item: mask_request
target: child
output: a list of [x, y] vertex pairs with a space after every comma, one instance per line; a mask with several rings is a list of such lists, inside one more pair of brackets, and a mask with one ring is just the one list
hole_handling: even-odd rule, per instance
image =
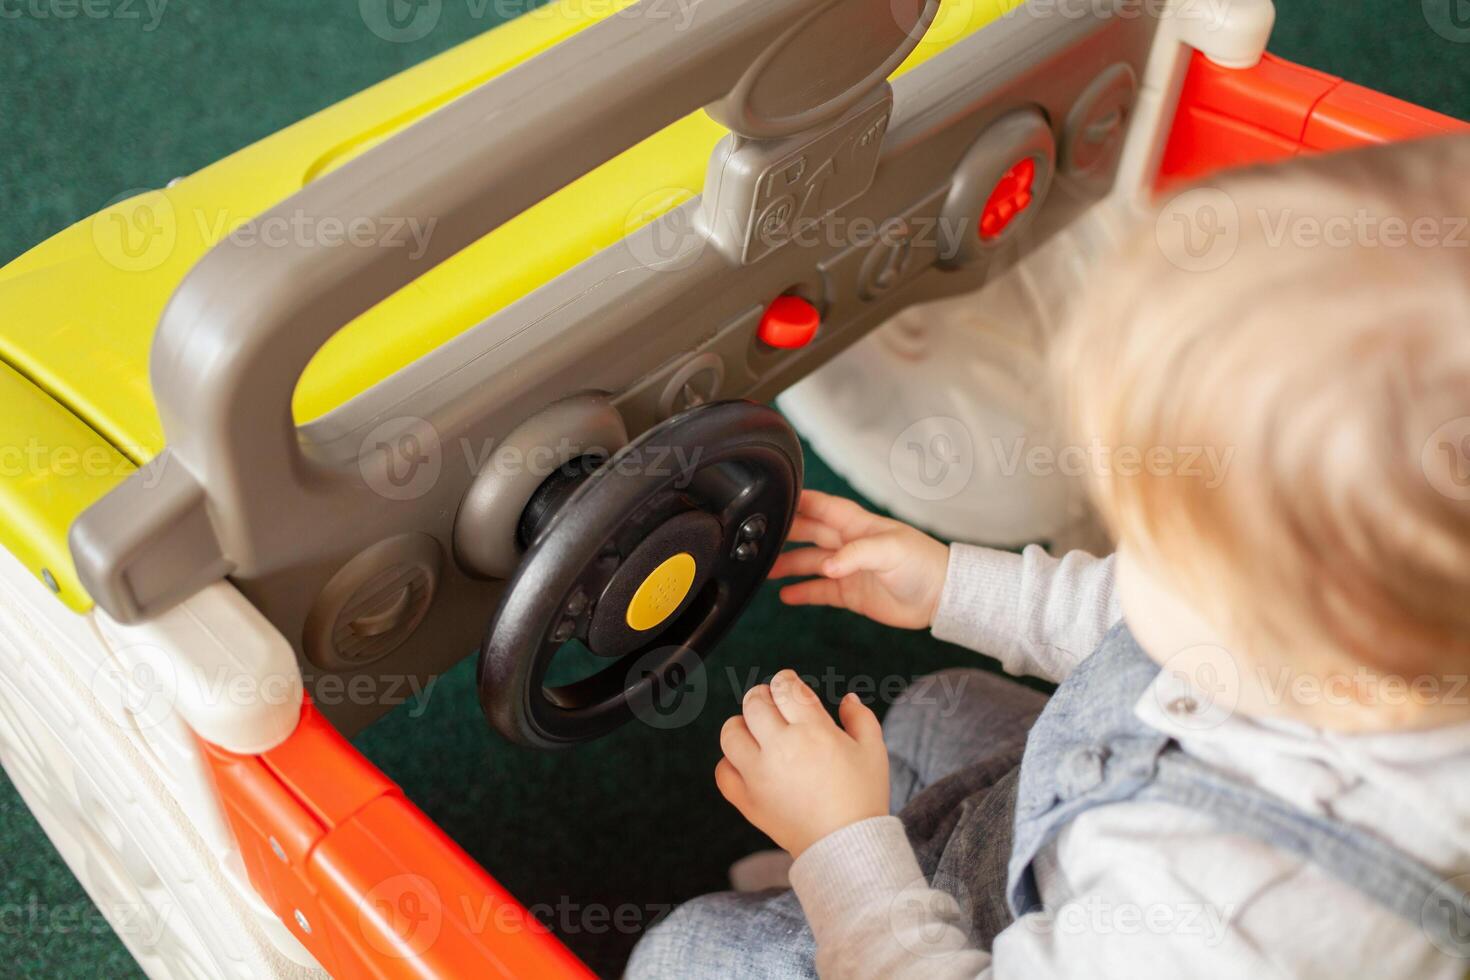
[[[850, 693], [838, 706], [839, 726], [791, 670], [752, 690], [722, 732], [716, 783], [728, 801], [793, 857], [789, 890], [721, 893], [685, 904], [643, 940], [630, 963], [630, 976], [875, 977], [1464, 977], [1470, 964], [1470, 360], [1470, 139], [1458, 137], [1313, 159], [1226, 177], [1196, 196], [1228, 239], [1207, 270], [1170, 247], [1171, 214], [1144, 228], [1103, 276], [1056, 352], [1069, 416], [1083, 446], [1101, 446], [1090, 489], [1118, 545], [1109, 559], [944, 545], [907, 526], [821, 493], [804, 493], [791, 538], [813, 546], [784, 553], [773, 575], [818, 576], [782, 589], [785, 602], [843, 607], [895, 627], [920, 628], [997, 657], [1006, 671], [1059, 683], [1052, 698], [981, 671], [949, 671], [914, 684], [883, 724]], [[1194, 464], [1207, 449], [1229, 463], [1221, 475]]]

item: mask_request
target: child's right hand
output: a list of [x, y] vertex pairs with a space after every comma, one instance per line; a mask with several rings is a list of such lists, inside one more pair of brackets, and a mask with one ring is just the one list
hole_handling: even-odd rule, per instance
[[939, 602], [947, 572], [949, 547], [906, 524], [874, 515], [852, 501], [814, 491], [802, 491], [788, 540], [816, 545], [782, 553], [772, 568], [771, 577], [821, 576], [781, 588], [780, 599], [790, 605], [817, 604], [848, 609], [887, 625], [914, 629], [930, 627]]

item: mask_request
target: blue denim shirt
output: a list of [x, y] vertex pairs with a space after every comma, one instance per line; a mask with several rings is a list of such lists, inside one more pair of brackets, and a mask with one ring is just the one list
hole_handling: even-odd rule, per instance
[[1419, 926], [1442, 947], [1470, 957], [1470, 896], [1434, 870], [1375, 835], [1340, 822], [1314, 816], [1185, 754], [1171, 738], [1145, 724], [1134, 711], [1160, 668], [1141, 649], [1123, 622], [1106, 635], [1098, 650], [1069, 675], [1049, 701], [1028, 736], [1019, 778], [1006, 896], [1014, 916], [1042, 907], [1032, 867], [1039, 852], [1072, 818], [1094, 807], [1130, 800], [1166, 801], [1211, 815], [1227, 832], [1246, 834], [1308, 860]]

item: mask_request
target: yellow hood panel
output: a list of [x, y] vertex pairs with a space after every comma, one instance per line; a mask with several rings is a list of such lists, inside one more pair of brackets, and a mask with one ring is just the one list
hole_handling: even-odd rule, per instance
[[[336, 104], [163, 189], [134, 195], [61, 232], [0, 269], [0, 437], [0, 454], [27, 445], [32, 435], [111, 457], [93, 472], [64, 474], [53, 468], [0, 468], [0, 542], [38, 572], [45, 567], [76, 609], [90, 606], [72, 571], [65, 536], [75, 516], [133, 469], [157, 455], [166, 444], [149, 381], [149, 351], [154, 331], [169, 297], [194, 263], [214, 244], [305, 185], [454, 99], [634, 1], [590, 5], [569, 0], [539, 8]], [[298, 423], [315, 419], [700, 191], [709, 155], [725, 131], [700, 111], [669, 126], [523, 213], [347, 325], [320, 350], [298, 384], [294, 408]], [[1019, 5], [1018, 0], [942, 0], [939, 18], [898, 75]], [[406, 225], [397, 232], [408, 248], [427, 230]]]

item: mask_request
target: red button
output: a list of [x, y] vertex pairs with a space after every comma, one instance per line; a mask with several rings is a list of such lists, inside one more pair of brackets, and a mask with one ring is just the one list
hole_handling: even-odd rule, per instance
[[1013, 220], [1032, 203], [1036, 169], [1034, 159], [1028, 156], [1010, 168], [997, 183], [984, 208], [979, 223], [979, 232], [982, 239], [992, 240], [1000, 236]]
[[770, 346], [781, 349], [797, 349], [805, 346], [813, 339], [820, 325], [820, 313], [813, 304], [795, 295], [783, 295], [776, 298], [765, 311], [757, 331], [758, 340]]

